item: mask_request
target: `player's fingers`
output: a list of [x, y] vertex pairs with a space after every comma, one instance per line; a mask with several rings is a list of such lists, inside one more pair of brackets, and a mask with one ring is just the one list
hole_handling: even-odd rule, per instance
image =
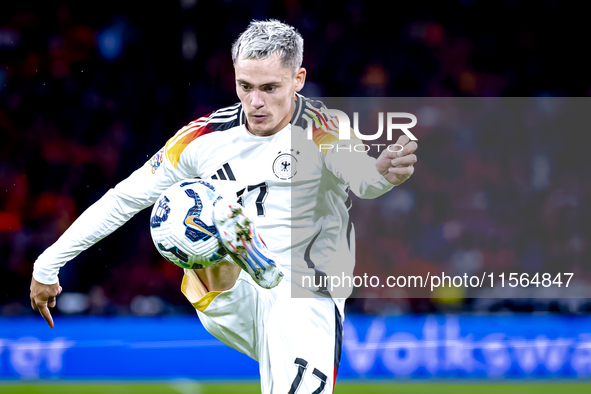
[[411, 166], [405, 167], [390, 167], [388, 171], [393, 174], [400, 175], [411, 176], [414, 172], [414, 168], [411, 164]]
[[392, 166], [401, 166], [405, 167], [411, 165], [412, 165], [417, 162], [417, 158], [415, 154], [410, 154], [410, 155], [397, 158], [392, 160], [391, 162]]
[[409, 155], [410, 154], [415, 152], [419, 145], [414, 141], [412, 141], [405, 145], [397, 144], [390, 145], [383, 151], [382, 155], [388, 158], [392, 159]]
[[402, 145], [398, 144], [392, 144], [382, 151], [380, 157], [384, 157], [391, 160], [400, 157], [400, 153], [403, 152], [404, 148]]
[[56, 297], [49, 297], [48, 301], [48, 305], [50, 308], [54, 308], [56, 305]]
[[30, 294], [31, 306], [33, 310], [37, 310], [37, 306], [34, 299], [33, 293], [31, 292]]
[[414, 153], [418, 147], [418, 144], [414, 141], [412, 141], [407, 144], [404, 147], [401, 151], [399, 151], [397, 155], [400, 156], [406, 156], [412, 153]]
[[397, 139], [396, 144], [400, 145], [404, 147], [410, 140], [410, 138], [405, 134], [403, 134]]
[[39, 307], [39, 311], [41, 315], [45, 320], [51, 329], [54, 327], [54, 323], [50, 312], [47, 306], [47, 304], [42, 304], [44, 305], [38, 305]]

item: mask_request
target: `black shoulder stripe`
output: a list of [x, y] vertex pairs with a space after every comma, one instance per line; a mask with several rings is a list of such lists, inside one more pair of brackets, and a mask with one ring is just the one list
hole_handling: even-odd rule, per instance
[[308, 127], [308, 123], [310, 116], [306, 113], [313, 109], [318, 114], [318, 110], [326, 107], [322, 101], [309, 99], [299, 94], [296, 94], [296, 110], [292, 118], [292, 126], [298, 126], [304, 128]]
[[240, 121], [239, 116], [242, 108], [241, 103], [236, 103], [234, 105], [217, 110], [209, 115], [206, 120], [208, 127], [212, 129], [212, 131], [222, 131], [227, 130], [240, 125]]

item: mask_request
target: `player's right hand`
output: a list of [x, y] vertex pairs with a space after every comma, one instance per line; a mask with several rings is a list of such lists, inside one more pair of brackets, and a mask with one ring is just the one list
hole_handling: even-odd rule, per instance
[[53, 319], [49, 310], [49, 307], [55, 307], [56, 303], [56, 297], [62, 292], [62, 288], [59, 284], [59, 282], [51, 285], [46, 285], [39, 282], [32, 278], [30, 289], [31, 293], [30, 292], [31, 305], [34, 310], [38, 310], [41, 315], [46, 321], [50, 328], [54, 327]]

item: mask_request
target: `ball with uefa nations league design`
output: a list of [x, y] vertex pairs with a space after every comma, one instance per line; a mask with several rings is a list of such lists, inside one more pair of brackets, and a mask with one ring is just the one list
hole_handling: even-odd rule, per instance
[[152, 210], [150, 222], [151, 236], [158, 251], [165, 259], [180, 267], [188, 269], [199, 269], [212, 266], [224, 258], [226, 252], [218, 238], [218, 233], [213, 222], [213, 211], [214, 205], [223, 198], [217, 189], [212, 183], [197, 179], [189, 179], [177, 183], [171, 186], [158, 198]]

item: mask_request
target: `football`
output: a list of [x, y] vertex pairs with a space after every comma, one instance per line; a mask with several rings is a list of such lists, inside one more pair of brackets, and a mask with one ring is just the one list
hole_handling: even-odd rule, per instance
[[158, 198], [152, 210], [150, 221], [150, 229], [153, 242], [160, 254], [167, 260], [180, 267], [188, 269], [199, 269], [212, 266], [224, 258], [226, 252], [219, 240], [217, 231], [213, 221], [213, 213], [214, 205], [223, 198], [212, 183], [196, 179], [190, 179], [181, 181], [171, 186]]

